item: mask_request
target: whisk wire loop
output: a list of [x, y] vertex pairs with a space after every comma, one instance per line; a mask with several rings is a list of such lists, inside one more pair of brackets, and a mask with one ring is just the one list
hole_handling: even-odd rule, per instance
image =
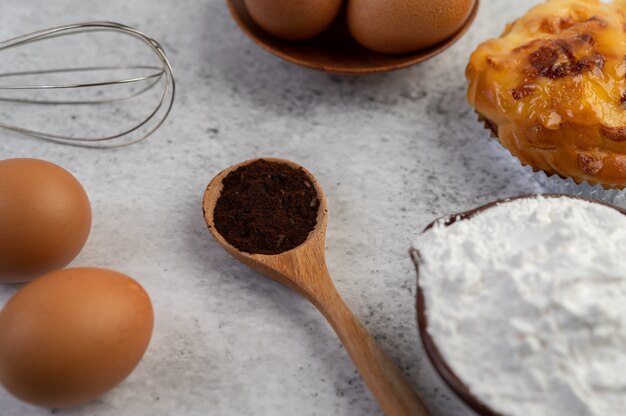
[[[133, 126], [115, 134], [92, 137], [57, 134], [19, 126], [6, 122], [0, 121], [0, 127], [16, 132], [49, 141], [83, 147], [107, 148], [126, 146], [143, 141], [156, 131], [165, 121], [172, 110], [176, 89], [176, 85], [171, 66], [163, 48], [160, 43], [140, 31], [122, 24], [111, 22], [86, 22], [51, 28], [16, 37], [0, 43], [0, 51], [49, 39], [89, 32], [114, 32], [124, 34], [139, 40], [149, 47], [158, 59], [160, 66], [146, 65], [91, 66], [6, 72], [0, 74], [0, 102], [7, 102], [24, 104], [69, 105], [92, 105], [107, 104], [126, 101], [144, 94], [159, 85], [164, 87], [152, 111]], [[49, 99], [4, 95], [9, 92], [16, 93], [33, 91], [70, 90], [118, 86], [126, 84], [140, 86], [136, 91], [111, 97], [84, 99]], [[140, 71], [147, 71], [145, 74], [87, 82], [77, 82], [30, 84], [11, 84], [10, 79], [28, 76], [61, 75], [76, 73], [117, 72]]]

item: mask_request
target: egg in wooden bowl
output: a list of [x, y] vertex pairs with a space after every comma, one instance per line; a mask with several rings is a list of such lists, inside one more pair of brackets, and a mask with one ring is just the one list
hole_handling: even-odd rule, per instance
[[[265, 29], [267, 25], [258, 18], [258, 11], [247, 7], [249, 2], [280, 4], [283, 0], [228, 0], [230, 11], [237, 24], [254, 42], [271, 53], [291, 63], [318, 70], [335, 73], [358, 74], [390, 71], [414, 65], [442, 53], [462, 37], [473, 23], [479, 9], [479, 0], [451, 0], [458, 7], [450, 7], [451, 2], [443, 0], [396, 0], [392, 1], [352, 0], [343, 1], [337, 15], [329, 26], [318, 34], [303, 40], [296, 41], [286, 36], [280, 37]], [[412, 11], [414, 16], [431, 16], [425, 19], [406, 19], [406, 11]], [[386, 43], [381, 48], [378, 43]]]

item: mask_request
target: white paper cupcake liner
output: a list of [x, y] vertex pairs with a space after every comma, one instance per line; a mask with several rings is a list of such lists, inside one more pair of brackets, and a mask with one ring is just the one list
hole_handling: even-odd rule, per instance
[[603, 201], [618, 206], [622, 208], [626, 208], [626, 190], [612, 189], [605, 189], [600, 185], [591, 185], [587, 182], [582, 182], [578, 184], [570, 178], [564, 179], [556, 175], [548, 176], [542, 171], [533, 171], [531, 167], [525, 166], [532, 176], [547, 192], [565, 194], [583, 197]]

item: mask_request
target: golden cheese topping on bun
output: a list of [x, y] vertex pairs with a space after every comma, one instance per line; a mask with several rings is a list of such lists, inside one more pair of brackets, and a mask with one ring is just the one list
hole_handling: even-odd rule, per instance
[[604, 3], [598, 0], [550, 0], [531, 9], [525, 16], [508, 25], [501, 37], [483, 42], [472, 55], [466, 73], [469, 82], [468, 99], [505, 147], [524, 164], [547, 173], [572, 178], [578, 182], [585, 180], [592, 184], [601, 184], [607, 188], [626, 188], [626, 0]]

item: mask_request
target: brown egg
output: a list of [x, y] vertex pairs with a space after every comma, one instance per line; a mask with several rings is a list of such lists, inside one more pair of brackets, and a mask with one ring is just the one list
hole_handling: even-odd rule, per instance
[[8, 302], [0, 314], [0, 383], [17, 398], [35, 405], [54, 408], [71, 406], [92, 400], [114, 387], [129, 375], [141, 359], [149, 343], [153, 325], [153, 312], [150, 298], [141, 286], [129, 277], [113, 271], [93, 268], [75, 268], [50, 273], [25, 286]]
[[77, 179], [61, 167], [46, 161], [34, 159], [10, 159], [0, 161], [0, 282], [26, 281], [44, 273], [64, 267], [78, 255], [87, 240], [91, 226], [91, 209], [87, 195]]
[[333, 21], [341, 8], [342, 0], [245, 0], [245, 5], [253, 20], [264, 30], [277, 37], [288, 40], [304, 40], [315, 36], [325, 30]]
[[347, 18], [349, 29], [353, 37], [364, 46], [375, 51], [385, 53], [405, 53], [420, 50], [434, 45], [447, 39], [460, 29], [469, 16], [475, 4], [475, 0], [348, 0]]

